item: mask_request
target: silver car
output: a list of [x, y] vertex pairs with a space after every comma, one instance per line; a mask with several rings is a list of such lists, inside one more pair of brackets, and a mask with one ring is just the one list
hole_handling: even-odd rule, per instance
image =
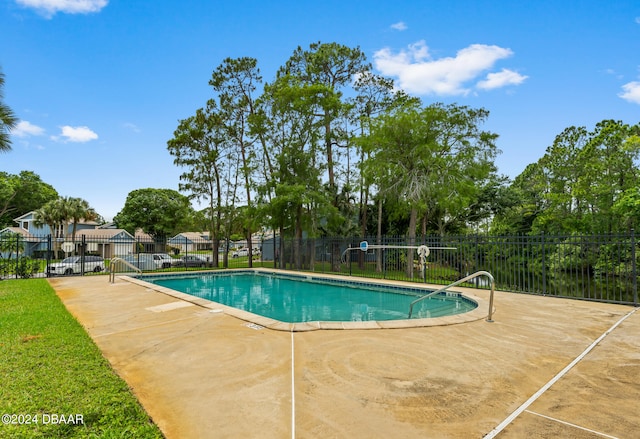
[[190, 267], [204, 267], [208, 265], [208, 261], [205, 257], [198, 255], [186, 255], [182, 257], [181, 256], [179, 265], [185, 267], [183, 266]]
[[[155, 270], [157, 267], [156, 262], [153, 255], [148, 253], [141, 253], [137, 254], [133, 254], [127, 255], [121, 258], [130, 265], [135, 267], [141, 270]], [[126, 272], [127, 270], [125, 267], [124, 269]]]
[[50, 264], [48, 268], [51, 275], [70, 275], [85, 272], [100, 272], [105, 270], [104, 259], [99, 256], [93, 256], [89, 255], [84, 257], [84, 269], [82, 265], [82, 256], [74, 256], [68, 257], [57, 263]]

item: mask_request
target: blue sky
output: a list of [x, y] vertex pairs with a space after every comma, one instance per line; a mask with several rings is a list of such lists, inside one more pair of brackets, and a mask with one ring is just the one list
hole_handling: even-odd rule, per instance
[[508, 2], [482, 1], [277, 1], [270, 2], [197, 0], [174, 1], [104, 0], [3, 0], [0, 4], [0, 67], [5, 75], [4, 100], [22, 121], [12, 133], [13, 151], [0, 157], [0, 171], [14, 173], [31, 169], [64, 196], [84, 197], [107, 220], [121, 210], [129, 191], [146, 187], [178, 189], [180, 172], [165, 147], [180, 119], [188, 118], [213, 95], [208, 83], [213, 70], [227, 57], [256, 57], [264, 79], [269, 82], [298, 45], [307, 48], [312, 42], [334, 42], [362, 49], [377, 73], [393, 78], [398, 86], [428, 103], [439, 102], [487, 108], [491, 115], [483, 128], [499, 134], [498, 147], [503, 151], [496, 161], [500, 172], [513, 178], [542, 156], [557, 134], [571, 125], [592, 128], [604, 118], [632, 124], [640, 123], [640, 4], [637, 0]]

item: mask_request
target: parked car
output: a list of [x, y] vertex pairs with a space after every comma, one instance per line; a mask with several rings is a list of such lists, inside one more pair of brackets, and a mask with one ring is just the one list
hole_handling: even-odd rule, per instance
[[[48, 268], [51, 275], [70, 275], [83, 272], [82, 261], [82, 256], [72, 256], [64, 259], [60, 262], [50, 264]], [[100, 272], [105, 270], [104, 259], [99, 256], [88, 255], [84, 257], [84, 272]]]
[[[244, 248], [233, 251], [231, 254], [233, 259], [234, 258], [243, 257], [247, 257], [248, 255], [248, 248]], [[252, 251], [252, 256], [256, 256], [260, 255], [260, 249], [256, 247], [254, 247]]]
[[169, 255], [165, 253], [154, 253], [153, 257], [156, 268], [169, 268], [175, 265], [178, 265], [176, 260]]
[[204, 267], [208, 264], [208, 260], [204, 257], [200, 255], [186, 255], [182, 257], [181, 256], [179, 265], [189, 267]]
[[[122, 257], [123, 260], [129, 264], [141, 270], [155, 270], [157, 267], [156, 261], [154, 259], [154, 255], [147, 253], [140, 253], [138, 254], [133, 254], [127, 255]], [[127, 271], [126, 266], [119, 266], [118, 269], [122, 270]]]
[[249, 256], [248, 255], [248, 248], [244, 248], [242, 249], [234, 250], [231, 254], [232, 258], [236, 258]]

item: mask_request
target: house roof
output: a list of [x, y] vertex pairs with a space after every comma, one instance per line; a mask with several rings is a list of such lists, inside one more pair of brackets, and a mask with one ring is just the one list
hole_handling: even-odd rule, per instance
[[[35, 220], [35, 211], [30, 211], [16, 218], [14, 218], [14, 222], [20, 223], [25, 220]], [[81, 219], [76, 223], [79, 224], [96, 226], [100, 226], [98, 225], [101, 224], [93, 220], [89, 220], [89, 221], [82, 219]]]
[[82, 219], [81, 219], [76, 223], [79, 225], [91, 225], [97, 227], [101, 224], [93, 220], [89, 220], [89, 221]]
[[128, 241], [132, 241], [136, 239], [124, 229], [84, 229], [76, 231], [76, 236], [85, 236], [86, 238], [112, 240], [116, 238], [121, 239], [125, 239]]
[[142, 230], [142, 229], [139, 228], [135, 230], [135, 238], [140, 240], [149, 241], [153, 241], [153, 237], [147, 233]]
[[30, 220], [34, 219], [34, 211], [30, 211], [16, 218], [14, 218], [14, 221], [19, 223], [24, 220]]
[[31, 239], [35, 237], [34, 236], [26, 230], [20, 227], [5, 227], [4, 229], [0, 230], [0, 234], [1, 234], [9, 232], [18, 234], [22, 236], [26, 239], [27, 238]]
[[209, 232], [182, 232], [175, 236], [168, 241], [178, 243], [183, 243], [185, 239], [191, 242], [211, 242], [209, 238]]

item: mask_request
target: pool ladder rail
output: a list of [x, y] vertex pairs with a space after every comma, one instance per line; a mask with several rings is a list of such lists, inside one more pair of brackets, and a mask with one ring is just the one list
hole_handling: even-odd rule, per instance
[[110, 270], [109, 279], [110, 284], [115, 282], [115, 276], [116, 272], [114, 268], [118, 264], [124, 265], [141, 274], [143, 273], [141, 269], [119, 257], [115, 257], [110, 260], [109, 272]]
[[456, 286], [469, 281], [475, 278], [482, 276], [486, 276], [490, 281], [491, 288], [490, 293], [489, 309], [488, 314], [486, 321], [489, 322], [493, 322], [492, 317], [493, 307], [493, 303], [495, 287], [495, 281], [493, 276], [489, 272], [485, 271], [478, 271], [446, 286], [423, 296], [411, 302], [409, 310], [408, 318], [410, 319], [412, 315], [414, 305], [419, 302], [423, 300], [438, 294], [447, 290], [448, 288]]

